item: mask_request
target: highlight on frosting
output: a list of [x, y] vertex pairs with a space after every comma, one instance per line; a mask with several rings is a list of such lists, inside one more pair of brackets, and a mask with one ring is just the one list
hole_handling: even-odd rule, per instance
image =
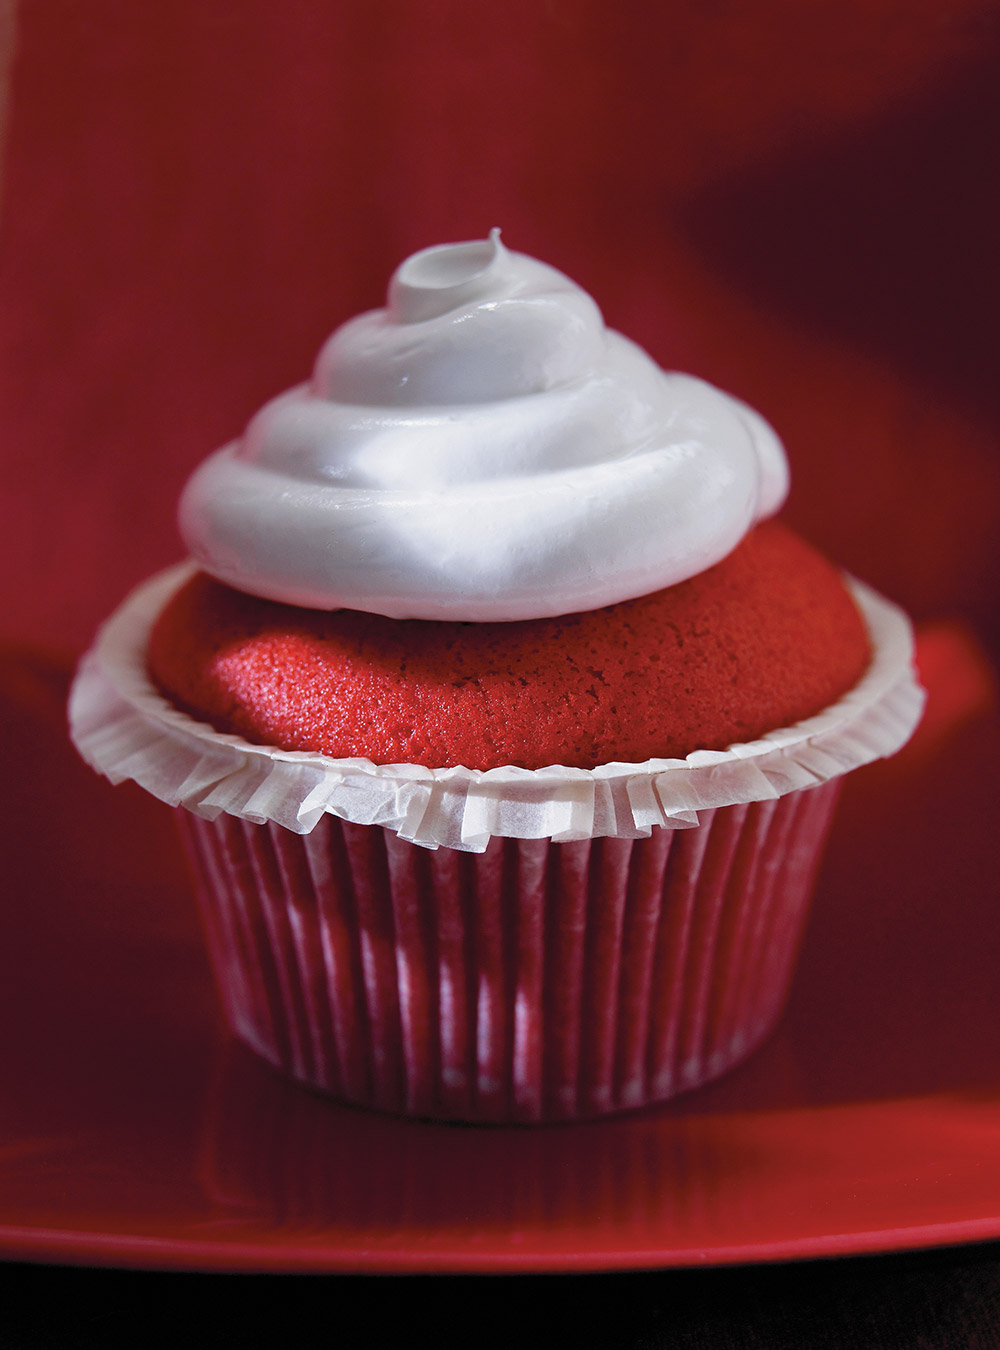
[[788, 474], [782, 446], [768, 424], [748, 406], [691, 376], [661, 370], [643, 350], [605, 325], [595, 301], [558, 270], [504, 247], [495, 229], [487, 239], [426, 249], [403, 262], [390, 281], [386, 306], [345, 322], [322, 347], [310, 382], [278, 396], [255, 416], [240, 439], [217, 452], [194, 473], [181, 500], [180, 529], [193, 556], [205, 570], [239, 590], [311, 608], [353, 608], [397, 618], [486, 621], [539, 618], [602, 607], [683, 581], [724, 558], [756, 522], [776, 512], [787, 494]]

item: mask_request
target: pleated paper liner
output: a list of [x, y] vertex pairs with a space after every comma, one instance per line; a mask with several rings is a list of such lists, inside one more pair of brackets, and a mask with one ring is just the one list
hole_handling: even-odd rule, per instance
[[194, 862], [219, 989], [232, 1030], [282, 1072], [346, 1102], [419, 1117], [476, 1121], [556, 1121], [588, 1118], [662, 1101], [714, 1078], [748, 1054], [774, 1026], [786, 997], [815, 870], [841, 775], [901, 748], [919, 720], [924, 697], [913, 673], [913, 632], [903, 612], [858, 582], [849, 582], [872, 639], [873, 661], [858, 685], [816, 716], [748, 743], [673, 759], [573, 768], [475, 770], [375, 763], [256, 745], [198, 722], [171, 705], [151, 683], [145, 662], [149, 633], [164, 603], [192, 572], [185, 564], [142, 585], [108, 622], [79, 668], [70, 700], [71, 735], [83, 758], [114, 782], [131, 779], [178, 811]]
[[215, 973], [232, 1030], [273, 1065], [301, 1082], [352, 1104], [421, 1117], [486, 1122], [534, 1122], [582, 1119], [663, 1101], [715, 1078], [748, 1054], [773, 1029], [786, 999], [816, 870], [839, 785], [836, 781], [775, 800], [707, 811], [697, 829], [655, 830], [647, 840], [594, 839], [567, 843], [495, 839], [482, 854], [423, 849], [386, 830], [325, 817], [309, 835], [221, 816], [213, 822], [178, 812], [196, 871]]

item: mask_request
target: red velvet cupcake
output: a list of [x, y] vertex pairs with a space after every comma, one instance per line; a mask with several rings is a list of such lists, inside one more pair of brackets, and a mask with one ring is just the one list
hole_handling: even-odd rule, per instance
[[387, 307], [344, 325], [322, 351], [311, 383], [276, 400], [195, 475], [182, 503], [182, 529], [199, 566], [150, 582], [110, 623], [79, 674], [71, 710], [75, 741], [89, 762], [116, 780], [130, 776], [182, 811], [226, 1013], [235, 1032], [293, 1077], [351, 1102], [409, 1114], [475, 1121], [568, 1120], [657, 1102], [709, 1080], [743, 1057], [773, 1028], [787, 993], [813, 876], [841, 774], [902, 745], [920, 713], [906, 619], [773, 521], [788, 483], [780, 444], [754, 412], [696, 380], [666, 373], [603, 324], [592, 301], [556, 271], [503, 249], [496, 238], [416, 254], [394, 276]]

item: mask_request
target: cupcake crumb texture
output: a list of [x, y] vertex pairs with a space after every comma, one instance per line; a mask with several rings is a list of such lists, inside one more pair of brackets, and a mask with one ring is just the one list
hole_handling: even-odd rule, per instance
[[682, 757], [697, 749], [721, 749], [809, 717], [835, 701], [858, 681], [870, 659], [867, 631], [838, 571], [784, 526], [771, 522], [759, 527], [720, 564], [677, 586], [601, 609], [554, 618], [505, 623], [401, 621], [361, 612], [307, 610], [246, 595], [199, 574], [174, 597], [156, 624], [150, 647], [150, 672], [163, 693], [192, 715], [222, 731], [285, 749], [439, 768], [543, 767], [551, 764], [590, 769], [607, 762]]

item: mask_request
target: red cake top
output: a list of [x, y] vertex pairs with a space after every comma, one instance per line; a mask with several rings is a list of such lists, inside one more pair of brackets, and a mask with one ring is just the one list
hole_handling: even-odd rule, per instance
[[674, 587], [594, 611], [504, 624], [395, 620], [347, 609], [323, 613], [243, 595], [199, 573], [172, 598], [155, 627], [150, 646], [150, 671], [163, 692], [187, 712], [221, 730], [276, 747], [436, 768], [562, 765], [589, 769], [611, 761], [640, 762], [653, 757], [682, 757], [696, 749], [721, 749], [816, 714], [857, 683], [871, 656], [865, 627], [838, 571], [781, 524], [760, 525], [720, 564]]

